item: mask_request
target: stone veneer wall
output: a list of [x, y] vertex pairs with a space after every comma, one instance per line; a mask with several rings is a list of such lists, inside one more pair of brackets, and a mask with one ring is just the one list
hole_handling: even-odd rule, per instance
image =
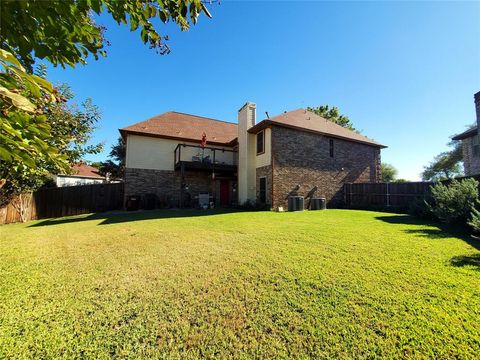
[[272, 132], [273, 201], [272, 205], [275, 210], [280, 206], [287, 210], [289, 195], [299, 195], [305, 197], [305, 208], [309, 207], [311, 197], [326, 196], [328, 206], [333, 207], [343, 206], [344, 202], [343, 183], [366, 182], [378, 182], [381, 178], [380, 152], [379, 148], [355, 142], [347, 141], [333, 138], [334, 142], [334, 157], [330, 157], [329, 148], [329, 137], [297, 130], [273, 126]]
[[473, 136], [462, 140], [462, 149], [463, 155], [464, 171], [466, 176], [477, 175], [475, 174], [480, 174], [480, 156], [473, 156], [473, 148], [472, 144], [473, 140]]
[[266, 204], [272, 205], [272, 168], [271, 164], [266, 166], [260, 167], [256, 169], [256, 193], [257, 201], [260, 197], [260, 178], [262, 177], [266, 177]]
[[[125, 197], [136, 195], [156, 194], [160, 205], [167, 206], [176, 207], [180, 205], [181, 181], [181, 176], [180, 172], [161, 170], [125, 168]], [[194, 198], [200, 192], [208, 192], [212, 193], [216, 191], [212, 186], [211, 174], [207, 172], [195, 172], [187, 171], [185, 174], [185, 182], [188, 186], [188, 191], [191, 195], [192, 202], [195, 201]]]

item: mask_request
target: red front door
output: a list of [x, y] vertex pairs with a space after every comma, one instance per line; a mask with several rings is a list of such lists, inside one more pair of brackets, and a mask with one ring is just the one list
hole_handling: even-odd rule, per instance
[[230, 200], [229, 181], [227, 180], [221, 180], [220, 183], [220, 202], [221, 206], [226, 206], [230, 205]]

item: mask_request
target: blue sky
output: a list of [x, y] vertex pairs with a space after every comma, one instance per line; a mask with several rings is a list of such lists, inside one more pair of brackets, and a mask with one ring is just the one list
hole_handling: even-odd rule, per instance
[[71, 85], [79, 102], [90, 96], [104, 114], [93, 137], [95, 141], [105, 142], [105, 152], [88, 160], [104, 160], [118, 136], [118, 129], [170, 110], [191, 113], [236, 122], [237, 110], [248, 100], [257, 103], [257, 120], [263, 119], [265, 111], [272, 115], [297, 108], [325, 104], [338, 106], [364, 134], [388, 146], [382, 153], [382, 161], [393, 164], [399, 171], [399, 176], [411, 180], [418, 179], [423, 167], [438, 153], [445, 150], [450, 136], [463, 130], [475, 121], [473, 94], [480, 90], [480, 2], [272, 2], [223, 1], [210, 7], [213, 19], [202, 17], [197, 25], [188, 32], [181, 32], [172, 24], [159, 27], [160, 31], [170, 37], [171, 55], [161, 56], [141, 43], [139, 35], [103, 16], [97, 22], [107, 27], [106, 36], [111, 43], [107, 57], [72, 69], [50, 68], [49, 77], [54, 83], [66, 82]]

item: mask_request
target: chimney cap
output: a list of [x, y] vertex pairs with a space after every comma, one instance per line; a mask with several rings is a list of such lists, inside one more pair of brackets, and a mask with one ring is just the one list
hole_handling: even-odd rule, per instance
[[238, 111], [238, 112], [242, 111], [245, 107], [255, 108], [256, 110], [256, 104], [252, 102], [247, 101]]

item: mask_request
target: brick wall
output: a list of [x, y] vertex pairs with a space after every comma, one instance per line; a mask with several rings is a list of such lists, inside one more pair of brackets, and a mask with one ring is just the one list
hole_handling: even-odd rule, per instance
[[[180, 205], [181, 190], [181, 177], [180, 172], [161, 170], [125, 168], [125, 196], [137, 195], [156, 194], [160, 205], [164, 206], [177, 207]], [[189, 189], [184, 191], [183, 200], [185, 200], [188, 192], [191, 196], [192, 205], [196, 205], [194, 197], [200, 192], [215, 192], [215, 188], [212, 186], [211, 173], [207, 172], [185, 171], [185, 183]]]
[[327, 205], [331, 207], [342, 206], [344, 202], [343, 183], [366, 182], [377, 182], [381, 179], [380, 166], [380, 149], [359, 143], [342, 140], [334, 139], [334, 156], [330, 158], [329, 143], [329, 137], [297, 130], [272, 126], [273, 185], [273, 200], [272, 204], [275, 209], [281, 206], [287, 208], [289, 195], [300, 195], [305, 197], [305, 207], [308, 208], [310, 197], [325, 196], [327, 200]]
[[462, 140], [462, 147], [464, 167], [465, 175], [468, 176], [473, 175], [480, 174], [480, 156], [474, 156], [473, 153], [473, 146], [472, 148], [473, 137], [469, 137]]

